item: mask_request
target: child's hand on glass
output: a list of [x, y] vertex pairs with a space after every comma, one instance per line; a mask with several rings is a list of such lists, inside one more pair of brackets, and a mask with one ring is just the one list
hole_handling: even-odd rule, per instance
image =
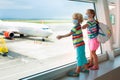
[[59, 35], [55, 38], [60, 39], [63, 37], [60, 35]]

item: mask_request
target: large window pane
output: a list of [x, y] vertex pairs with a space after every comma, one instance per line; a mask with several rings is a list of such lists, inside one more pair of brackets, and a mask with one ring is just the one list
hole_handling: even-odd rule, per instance
[[[11, 40], [5, 39], [8, 47], [11, 52], [10, 55], [16, 58], [21, 58], [21, 62], [22, 61], [26, 63], [22, 65], [22, 64], [19, 66], [27, 66], [27, 64], [32, 64], [32, 62], [35, 65], [30, 65], [29, 67], [20, 68], [21, 71], [26, 71], [26, 73], [30, 71], [32, 73], [31, 74], [44, 71], [52, 68], [56, 67], [72, 62], [76, 61], [76, 55], [74, 47], [73, 48], [72, 38], [70, 37], [60, 40], [58, 40], [57, 41], [56, 36], [61, 34], [65, 34], [69, 32], [73, 26], [72, 19], [72, 14], [76, 12], [82, 13], [83, 15], [84, 16], [85, 16], [86, 10], [90, 8], [90, 9], [94, 9], [94, 7], [93, 3], [78, 2], [65, 0], [49, 0], [51, 1], [45, 0], [15, 0], [11, 1], [7, 0], [5, 0], [1, 3], [5, 5], [0, 5], [0, 17], [3, 23], [4, 22], [27, 22], [31, 23], [42, 24], [46, 25], [53, 30], [54, 33], [48, 38], [44, 41], [41, 40], [41, 37], [33, 37], [29, 36], [21, 38], [14, 38], [14, 40]], [[83, 30], [84, 38], [86, 45], [86, 56], [89, 57], [90, 51], [89, 53], [88, 43], [88, 39], [86, 30]], [[101, 54], [100, 49], [98, 49], [97, 54]], [[86, 23], [86, 21], [85, 19], [82, 25]], [[26, 32], [30, 32], [32, 30], [27, 31], [27, 29]], [[15, 70], [16, 70], [18, 66], [16, 66]], [[26, 26], [23, 27], [26, 29]], [[16, 55], [16, 54], [20, 54], [21, 55]], [[35, 66], [36, 63], [37, 66]], [[11, 64], [14, 65], [16, 64]]]

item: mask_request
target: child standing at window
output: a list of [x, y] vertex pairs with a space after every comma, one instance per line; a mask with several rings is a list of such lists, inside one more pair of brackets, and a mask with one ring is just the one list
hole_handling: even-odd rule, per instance
[[58, 35], [57, 38], [59, 39], [71, 36], [72, 34], [73, 44], [76, 50], [77, 56], [77, 66], [76, 71], [69, 74], [69, 76], [74, 76], [75, 77], [79, 76], [80, 70], [81, 70], [81, 66], [84, 66], [86, 71], [88, 71], [87, 68], [87, 64], [86, 66], [87, 62], [87, 59], [85, 55], [85, 44], [83, 40], [83, 36], [81, 28], [81, 25], [79, 25], [83, 22], [83, 18], [82, 14], [78, 13], [74, 13], [73, 16], [73, 24], [75, 25], [72, 29], [70, 33], [63, 35]]
[[98, 62], [98, 58], [96, 54], [96, 50], [98, 49], [99, 45], [99, 43], [96, 37], [97, 37], [98, 33], [97, 24], [99, 23], [94, 19], [95, 15], [95, 11], [92, 9], [88, 9], [86, 13], [86, 14], [88, 18], [88, 20], [86, 24], [82, 26], [82, 29], [88, 28], [87, 29], [89, 41], [90, 56], [90, 58], [89, 65], [87, 66], [92, 67], [89, 69], [94, 70], [98, 70], [99, 69]]

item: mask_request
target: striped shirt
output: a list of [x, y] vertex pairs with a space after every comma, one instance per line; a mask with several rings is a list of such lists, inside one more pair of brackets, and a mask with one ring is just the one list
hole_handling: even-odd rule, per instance
[[72, 34], [73, 44], [75, 48], [86, 44], [84, 42], [83, 40], [83, 36], [81, 28], [81, 25], [79, 24], [75, 26], [74, 26], [71, 31]]
[[87, 29], [88, 37], [90, 39], [97, 37], [98, 33], [97, 35], [97, 25], [96, 27], [97, 22], [94, 20], [92, 21], [88, 21], [87, 24], [89, 25]]

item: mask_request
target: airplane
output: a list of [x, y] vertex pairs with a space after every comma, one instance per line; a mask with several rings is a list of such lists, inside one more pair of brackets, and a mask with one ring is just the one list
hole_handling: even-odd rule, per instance
[[13, 39], [15, 36], [15, 34], [19, 34], [21, 38], [22, 37], [26, 35], [29, 36], [42, 37], [42, 41], [45, 41], [45, 38], [47, 38], [54, 33], [52, 32], [54, 31], [50, 30], [52, 29], [47, 26], [48, 25], [35, 23], [21, 22], [14, 22], [0, 21], [0, 33], [2, 33], [5, 37], [5, 38], [9, 39]]

